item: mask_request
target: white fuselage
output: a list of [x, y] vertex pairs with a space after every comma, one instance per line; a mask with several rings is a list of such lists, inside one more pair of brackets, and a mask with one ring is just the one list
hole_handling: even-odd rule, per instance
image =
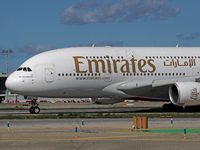
[[[160, 47], [141, 47], [80, 47], [78, 48], [68, 48], [49, 51], [37, 55], [29, 59], [20, 66], [22, 69], [11, 74], [7, 80], [6, 85], [11, 91], [24, 95], [44, 97], [68, 97], [66, 98], [75, 97], [115, 97], [135, 99], [143, 98], [144, 99], [154, 99], [169, 100], [168, 91], [168, 87], [153, 88], [149, 89], [149, 87], [140, 91], [135, 91], [125, 92], [118, 89], [123, 83], [134, 82], [136, 88], [140, 84], [148, 84], [157, 80], [179, 78], [197, 76], [200, 74], [199, 65], [200, 67], [200, 48], [189, 48], [167, 47], [166, 48]], [[27, 68], [30, 68], [29, 72]]]

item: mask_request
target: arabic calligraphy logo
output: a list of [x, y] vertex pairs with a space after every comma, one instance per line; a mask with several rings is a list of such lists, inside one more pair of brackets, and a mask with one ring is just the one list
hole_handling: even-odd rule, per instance
[[197, 88], [193, 87], [195, 88], [191, 89], [190, 94], [190, 98], [194, 100], [197, 100], [199, 93], [197, 92]]
[[183, 62], [182, 60], [178, 59], [172, 59], [171, 61], [168, 59], [164, 61], [164, 66], [173, 66], [175, 68], [180, 67], [184, 67], [189, 66], [190, 68], [194, 66], [196, 66], [196, 60], [194, 59], [190, 59]]

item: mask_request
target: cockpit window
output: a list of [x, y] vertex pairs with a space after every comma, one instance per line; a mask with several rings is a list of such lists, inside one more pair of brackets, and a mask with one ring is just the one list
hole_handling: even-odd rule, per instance
[[28, 67], [21, 67], [16, 70], [18, 71], [22, 71], [22, 70], [26, 72], [28, 71], [29, 72], [33, 71]]
[[27, 68], [25, 67], [24, 66], [23, 71], [27, 71]]
[[28, 72], [31, 72], [32, 71], [28, 66], [27, 68]]
[[17, 71], [21, 71], [23, 68], [22, 69], [21, 67], [17, 69]]

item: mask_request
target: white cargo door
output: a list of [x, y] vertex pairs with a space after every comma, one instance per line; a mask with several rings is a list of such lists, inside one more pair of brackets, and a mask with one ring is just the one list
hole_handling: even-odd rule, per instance
[[53, 82], [54, 80], [54, 69], [52, 68], [45, 68], [45, 78], [46, 82]]

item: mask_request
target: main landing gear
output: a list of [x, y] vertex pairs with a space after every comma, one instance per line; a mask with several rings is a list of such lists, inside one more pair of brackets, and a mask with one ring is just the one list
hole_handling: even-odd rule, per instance
[[166, 112], [180, 112], [184, 109], [183, 108], [182, 106], [178, 106], [171, 104], [164, 104], [162, 107], [163, 111]]
[[31, 114], [39, 114], [40, 110], [39, 106], [38, 108], [39, 104], [38, 105], [37, 100], [32, 100], [31, 105], [32, 103], [32, 105], [29, 110]]
[[195, 105], [197, 106], [185, 106], [185, 111], [188, 112], [200, 112], [200, 105]]
[[[183, 111], [183, 107], [182, 106], [178, 106], [171, 104], [164, 104], [162, 107], [163, 111], [166, 112], [179, 112]], [[200, 112], [200, 105], [195, 105], [197, 106], [185, 106], [185, 111], [188, 112]]]

